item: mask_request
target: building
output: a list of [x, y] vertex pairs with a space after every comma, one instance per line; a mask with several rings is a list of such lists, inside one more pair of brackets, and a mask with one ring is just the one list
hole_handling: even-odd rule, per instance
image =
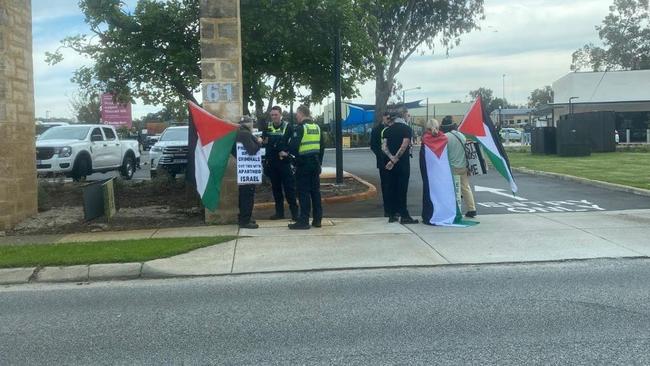
[[508, 108], [506, 109], [497, 109], [491, 112], [490, 117], [495, 124], [500, 124], [503, 126], [521, 126], [532, 122], [534, 110], [526, 108]]
[[630, 142], [645, 142], [649, 139], [647, 131], [650, 126], [650, 70], [635, 70], [633, 71], [576, 72], [567, 74], [553, 83], [554, 101], [547, 109], [555, 124], [563, 116], [573, 113], [597, 112], [602, 111], [614, 111], [616, 118], [616, 127], [624, 142], [628, 129], [630, 134]]

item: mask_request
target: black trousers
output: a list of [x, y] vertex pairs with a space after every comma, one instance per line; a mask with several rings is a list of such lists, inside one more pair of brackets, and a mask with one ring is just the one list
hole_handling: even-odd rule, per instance
[[387, 185], [387, 191], [388, 213], [390, 216], [394, 216], [398, 215], [402, 217], [410, 217], [407, 207], [407, 197], [410, 174], [410, 162], [407, 156], [400, 161], [391, 169], [386, 171]]
[[275, 213], [280, 216], [284, 216], [284, 199], [288, 203], [292, 217], [298, 217], [298, 206], [296, 200], [296, 184], [295, 177], [288, 162], [278, 161], [271, 161], [268, 166], [267, 175], [271, 182], [273, 195], [275, 203]]
[[388, 200], [389, 200], [388, 189], [388, 181], [387, 172], [388, 172], [385, 168], [381, 167], [383, 168], [378, 168], [379, 172], [381, 188], [382, 199], [385, 217], [390, 215], [390, 213], [388, 209], [389, 205]]
[[255, 185], [239, 185], [239, 215], [238, 220], [240, 225], [244, 225], [249, 224], [251, 220], [254, 203], [255, 189]]
[[305, 224], [309, 224], [310, 213], [313, 209], [313, 219], [316, 221], [320, 221], [323, 215], [322, 208], [320, 186], [320, 167], [316, 161], [316, 164], [310, 164], [297, 167], [296, 174], [296, 181], [298, 197], [300, 208], [300, 215], [298, 223]]

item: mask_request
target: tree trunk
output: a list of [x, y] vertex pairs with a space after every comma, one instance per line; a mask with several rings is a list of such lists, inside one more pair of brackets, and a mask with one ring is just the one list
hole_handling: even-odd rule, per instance
[[386, 111], [387, 102], [390, 97], [393, 81], [391, 80], [386, 80], [384, 73], [384, 65], [377, 65], [375, 74], [376, 78], [375, 99], [376, 97], [375, 106], [375, 123], [381, 123], [383, 113]]

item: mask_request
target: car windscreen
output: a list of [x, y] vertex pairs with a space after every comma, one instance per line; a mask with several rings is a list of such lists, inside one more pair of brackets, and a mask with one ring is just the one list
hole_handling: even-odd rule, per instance
[[78, 127], [60, 126], [51, 128], [44, 132], [39, 138], [39, 140], [50, 140], [63, 139], [84, 140], [88, 134], [90, 127]]
[[160, 139], [160, 141], [187, 141], [188, 139], [188, 128], [176, 128], [172, 129], [167, 129], [163, 134]]

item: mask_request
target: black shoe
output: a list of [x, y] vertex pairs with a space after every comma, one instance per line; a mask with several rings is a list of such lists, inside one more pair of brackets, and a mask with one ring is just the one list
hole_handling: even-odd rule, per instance
[[406, 217], [402, 217], [400, 220], [400, 224], [417, 224], [420, 222], [416, 219], [411, 218], [413, 217], [408, 216]]
[[256, 223], [250, 222], [246, 224], [240, 224], [239, 227], [241, 229], [257, 229], [260, 227]]
[[291, 230], [308, 230], [312, 227], [307, 223], [303, 223], [295, 222], [297, 223], [289, 224], [288, 227]]
[[286, 217], [282, 214], [283, 215], [275, 214], [268, 218], [271, 220], [281, 220], [285, 218]]
[[311, 225], [316, 228], [321, 228], [322, 226], [321, 220], [313, 220]]
[[390, 216], [388, 222], [391, 223], [398, 222], [399, 220], [397, 216]]
[[390, 216], [391, 215], [385, 212], [384, 215], [385, 218], [389, 218]]
[[470, 218], [475, 218], [477, 216], [477, 212], [475, 211], [468, 211], [465, 215], [465, 217]]

